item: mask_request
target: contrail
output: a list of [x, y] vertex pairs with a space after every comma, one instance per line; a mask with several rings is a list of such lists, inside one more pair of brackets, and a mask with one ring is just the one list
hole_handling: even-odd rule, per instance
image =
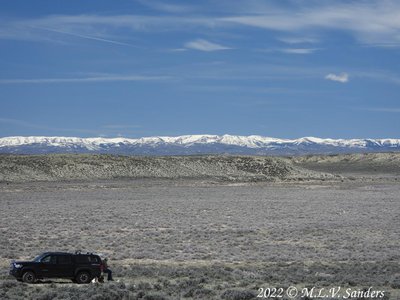
[[113, 75], [111, 76], [93, 77], [71, 78], [43, 78], [21, 79], [0, 79], [0, 84], [20, 84], [29, 83], [33, 84], [52, 83], [69, 83], [90, 82], [107, 82], [122, 81], [120, 82], [127, 81], [159, 81], [173, 79], [169, 76], [151, 76], [129, 75]]
[[129, 44], [112, 40], [95, 37], [86, 35], [78, 34], [60, 30], [48, 28], [33, 26], [29, 26], [36, 29], [59, 33], [76, 37], [92, 40], [108, 43], [119, 45], [132, 47], [136, 48], [140, 48], [139, 47]]

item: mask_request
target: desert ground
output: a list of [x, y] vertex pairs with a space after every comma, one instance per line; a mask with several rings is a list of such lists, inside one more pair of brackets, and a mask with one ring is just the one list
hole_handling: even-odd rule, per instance
[[[131, 157], [100, 155], [44, 155], [34, 156], [0, 155], [0, 299], [256, 299], [260, 288], [330, 288], [339, 286], [343, 289], [361, 290], [371, 288], [385, 292], [383, 299], [400, 299], [400, 153], [272, 158], [264, 157], [203, 156], [185, 157]], [[7, 274], [11, 259], [22, 260], [29, 259], [44, 251], [74, 251], [79, 249], [98, 253], [108, 258], [116, 280], [112, 283], [77, 285], [65, 280], [50, 280], [31, 285], [18, 282]], [[306, 299], [299, 296], [294, 298], [283, 295], [282, 299]]]

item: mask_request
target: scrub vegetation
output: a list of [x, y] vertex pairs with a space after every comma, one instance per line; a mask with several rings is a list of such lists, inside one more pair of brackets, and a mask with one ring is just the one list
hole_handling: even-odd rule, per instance
[[82, 154], [78, 155], [70, 154], [58, 154], [54, 155], [0, 155], [0, 182], [52, 181], [69, 180], [93, 180], [131, 178], [131, 179], [150, 178], [177, 179], [206, 179], [220, 181], [241, 181], [245, 182], [260, 181], [309, 180], [331, 178], [332, 175], [308, 170], [295, 166], [288, 160], [275, 157], [229, 156], [214, 156], [210, 155], [198, 156], [177, 156], [155, 157], [96, 155]]
[[[380, 173], [377, 181], [365, 180], [360, 176], [353, 180], [346, 179], [346, 170], [338, 177], [331, 175], [332, 180], [277, 181], [226, 181], [197, 178], [141, 179], [137, 178], [59, 181], [0, 182], [0, 299], [255, 299], [259, 288], [285, 287], [337, 287], [360, 289], [372, 287], [385, 291], [386, 299], [398, 299], [400, 295], [400, 217], [399, 187], [395, 171], [388, 174]], [[78, 249], [95, 252], [109, 258], [109, 264], [118, 282], [99, 284], [79, 285], [63, 280], [50, 280], [30, 285], [18, 282], [7, 275], [11, 259], [27, 260], [44, 251], [74, 251]], [[287, 165], [292, 169], [305, 168], [289, 161]]]

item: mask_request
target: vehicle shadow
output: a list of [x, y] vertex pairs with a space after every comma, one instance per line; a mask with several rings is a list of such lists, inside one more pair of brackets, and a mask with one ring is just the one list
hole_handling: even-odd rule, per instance
[[62, 281], [46, 280], [38, 280], [34, 283], [37, 284], [75, 284], [71, 281]]

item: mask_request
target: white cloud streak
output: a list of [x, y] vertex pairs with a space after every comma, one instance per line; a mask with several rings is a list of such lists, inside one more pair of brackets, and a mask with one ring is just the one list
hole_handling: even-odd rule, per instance
[[335, 74], [331, 73], [327, 75], [326, 74], [325, 79], [342, 83], [347, 83], [349, 80], [349, 75], [347, 73]]
[[289, 54], [310, 54], [320, 49], [312, 48], [288, 48], [286, 49], [282, 49], [279, 51]]
[[49, 28], [37, 27], [32, 26], [32, 28], [34, 28], [51, 32], [53, 32], [68, 35], [80, 38], [98, 41], [101, 42], [109, 43], [118, 45], [134, 47], [136, 46], [126, 43], [120, 42], [113, 40], [97, 37], [68, 32], [60, 30], [53, 29]]
[[188, 13], [193, 11], [197, 9], [193, 6], [172, 4], [158, 1], [148, 0], [139, 0], [138, 2], [143, 5], [150, 8], [164, 12], [171, 13]]
[[172, 79], [168, 76], [122, 76], [116, 75], [118, 76], [107, 76], [95, 77], [73, 78], [42, 78], [20, 79], [0, 79], [0, 84], [40, 84], [61, 83], [85, 83], [108, 82], [113, 82], [136, 81], [158, 81]]
[[101, 126], [103, 128], [114, 130], [129, 129], [134, 129], [143, 127], [140, 125], [134, 125], [116, 124], [110, 124]]
[[[367, 79], [377, 80], [378, 81], [387, 82], [399, 85], [400, 83], [400, 76], [397, 74], [392, 73], [383, 71], [381, 70], [377, 70], [373, 71], [355, 71], [353, 76]], [[353, 71], [352, 74], [353, 75]]]
[[39, 130], [45, 130], [69, 132], [83, 133], [90, 134], [99, 134], [99, 131], [95, 130], [85, 129], [73, 128], [60, 128], [48, 126], [41, 125], [33, 123], [28, 122], [23, 120], [8, 118], [4, 118], [0, 117], [0, 123], [9, 124], [14, 126]]
[[304, 55], [307, 54], [311, 54], [319, 50], [321, 50], [321, 48], [269, 48], [265, 49], [257, 49], [257, 51], [265, 52], [270, 53], [277, 52], [289, 54], [300, 54]]
[[378, 112], [393, 113], [400, 113], [400, 108], [391, 108], [379, 107], [377, 108], [363, 108], [361, 109], [374, 112]]
[[280, 41], [289, 44], [314, 44], [319, 42], [319, 40], [315, 38], [299, 37], [282, 37], [277, 39]]
[[[17, 39], [45, 40], [44, 33], [32, 30], [31, 26], [46, 28], [85, 38], [102, 40], [113, 43], [121, 43], [106, 37], [113, 35], [118, 28], [123, 28], [133, 31], [188, 31], [194, 28], [208, 28], [228, 30], [241, 26], [253, 27], [283, 32], [293, 35], [299, 35], [303, 36], [312, 35], [316, 32], [323, 38], [323, 30], [341, 30], [349, 32], [361, 42], [370, 45], [381, 46], [400, 46], [400, 2], [387, 0], [388, 1], [353, 1], [344, 3], [312, 1], [310, 5], [292, 6], [269, 6], [261, 5], [257, 12], [250, 12], [245, 8], [249, 6], [247, 1], [238, 2], [234, 7], [236, 11], [217, 11], [222, 8], [217, 5], [216, 10], [221, 16], [212, 15], [206, 11], [202, 14], [193, 14], [187, 13], [179, 15], [173, 14], [161, 15], [53, 15], [35, 19], [1, 21], [0, 32], [0, 38]], [[157, 2], [153, 2], [153, 6], [172, 13], [185, 10], [184, 7]], [[283, 38], [281, 41], [294, 44], [315, 42], [311, 38]]]
[[208, 52], [215, 51], [226, 50], [231, 49], [231, 48], [218, 44], [210, 42], [206, 40], [202, 39], [198, 39], [185, 43], [185, 45], [184, 46], [189, 49], [203, 51]]
[[97, 130], [93, 129], [71, 128], [50, 126], [46, 126], [22, 120], [17, 119], [7, 118], [0, 117], [0, 123], [12, 125], [14, 127], [28, 128], [29, 129], [44, 131], [48, 132], [49, 131], [65, 132], [74, 133], [94, 135], [103, 137], [108, 136], [116, 136], [120, 135], [119, 131], [125, 132], [125, 133], [131, 130], [137, 130], [143, 127], [140, 125], [118, 124], [110, 124], [99, 126]]
[[[0, 21], [0, 39], [22, 40], [24, 41], [65, 43], [62, 37], [67, 35], [89, 40], [93, 40], [106, 43], [126, 46], [137, 47], [128, 43], [117, 41], [109, 36], [115, 36], [116, 32], [122, 29], [127, 32], [153, 32], [162, 31], [187, 30], [195, 28], [213, 27], [216, 26], [216, 21], [211, 18], [203, 17], [169, 16], [115, 15], [50, 15], [41, 18]], [[132, 37], [127, 36], [128, 39]]]
[[323, 2], [328, 4], [304, 6], [296, 9], [271, 8], [265, 12], [261, 11], [257, 14], [241, 15], [220, 18], [221, 21], [229, 22], [241, 25], [266, 29], [295, 33], [311, 31], [317, 29], [332, 29], [350, 31], [362, 42], [375, 44], [380, 43], [393, 43], [400, 44], [400, 6], [398, 1], [379, 1], [367, 3], [363, 1], [341, 4], [331, 4], [334, 2]]

